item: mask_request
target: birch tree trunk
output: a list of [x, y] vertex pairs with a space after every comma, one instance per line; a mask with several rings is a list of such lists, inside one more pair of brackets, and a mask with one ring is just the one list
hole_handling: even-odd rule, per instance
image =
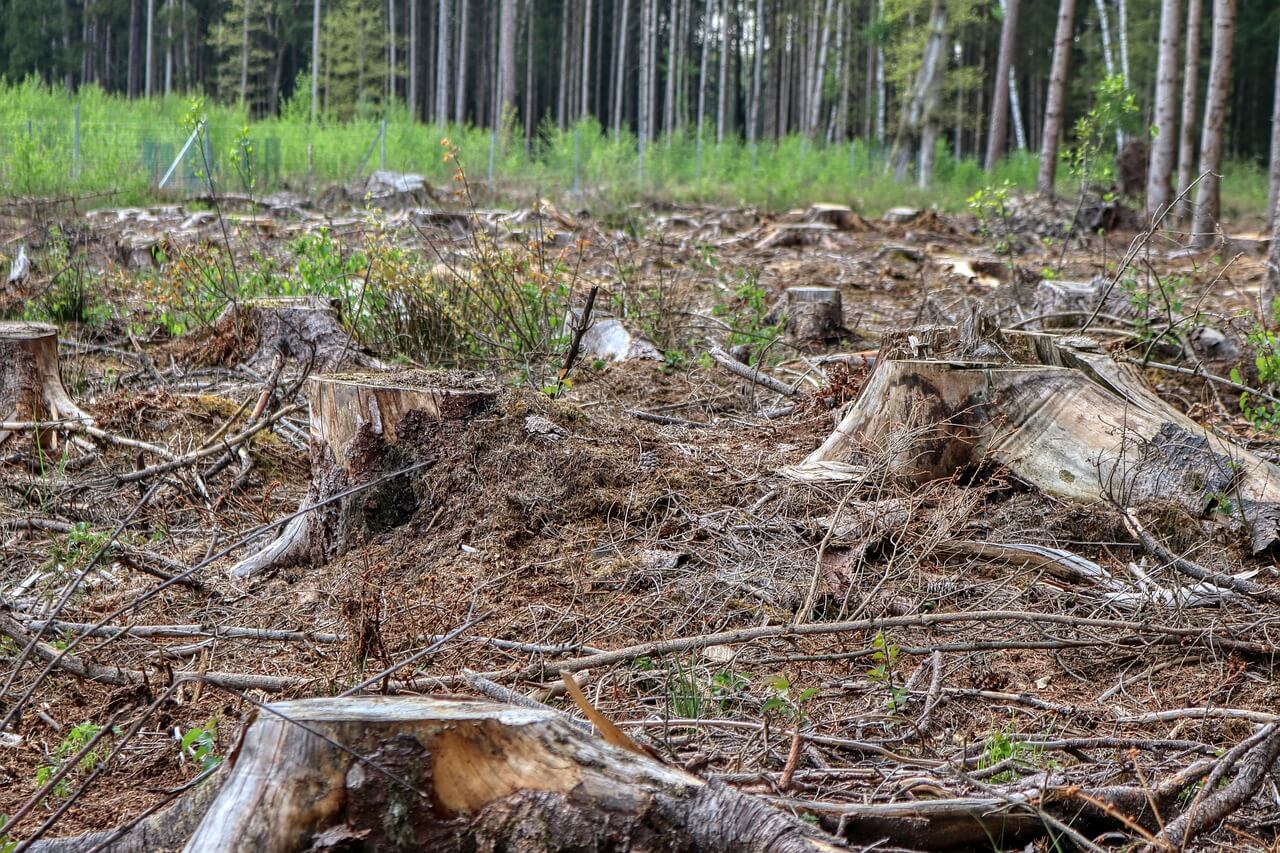
[[1008, 129], [1012, 61], [1016, 43], [1016, 34], [1020, 0], [1005, 0], [1000, 44], [990, 120], [985, 165], [987, 171], [992, 170], [1005, 151]]
[[1272, 206], [1270, 213], [1272, 223], [1270, 247], [1267, 260], [1266, 269], [1261, 295], [1262, 308], [1268, 327], [1273, 323], [1277, 313], [1277, 300], [1280, 296], [1280, 206], [1280, 198]]
[[[1272, 118], [1272, 134], [1270, 150], [1269, 173], [1268, 220], [1269, 226], [1274, 226], [1279, 218], [1276, 214], [1277, 206], [1280, 202], [1280, 47], [1278, 47]], [[1275, 243], [1273, 238], [1273, 249]]]
[[722, 144], [724, 138], [727, 103], [729, 45], [729, 27], [728, 22], [729, 0], [723, 0], [721, 7], [720, 22], [719, 77], [717, 91], [717, 106], [716, 137], [717, 145]]
[[710, 31], [710, 26], [713, 4], [713, 0], [705, 0], [703, 20], [701, 36], [702, 40], [701, 47], [700, 70], [698, 79], [697, 136], [700, 146], [703, 133], [703, 126], [705, 117], [709, 44], [711, 36]]
[[[883, 147], [885, 141], [887, 112], [887, 91], [885, 73], [885, 56], [882, 44], [877, 43], [876, 50], [876, 68], [875, 72], [877, 105], [876, 110], [875, 137], [877, 144]], [[878, 0], [878, 18], [882, 19], [884, 15], [884, 0]]]
[[832, 0], [826, 0], [824, 9], [820, 24], [820, 33], [818, 41], [817, 57], [812, 80], [812, 90], [809, 97], [808, 133], [812, 137], [816, 135], [818, 126], [830, 33], [830, 28], [832, 9]]
[[[1194, 145], [1198, 98], [1199, 66], [1199, 49], [1202, 12], [1201, 0], [1188, 0], [1187, 13], [1186, 39], [1183, 74], [1183, 92], [1181, 112], [1177, 190], [1179, 195], [1188, 192], [1193, 180], [1195, 150]], [[1187, 219], [1191, 208], [1185, 200], [1180, 206], [1178, 213], [1180, 219]]]
[[499, 61], [500, 105], [498, 110], [499, 120], [507, 109], [514, 106], [516, 89], [515, 72], [516, 11], [515, 0], [501, 0], [501, 15], [499, 37]]
[[410, 118], [416, 120], [419, 114], [418, 104], [418, 8], [420, 0], [407, 0], [409, 21], [408, 30], [408, 69], [407, 96]]
[[172, 0], [166, 0], [165, 7], [165, 35], [167, 43], [165, 53], [164, 84], [163, 91], [166, 96], [172, 94], [173, 66], [173, 9]]
[[[243, 0], [241, 60], [241, 71], [239, 91], [239, 103], [242, 109], [246, 106], [248, 79], [249, 36], [249, 22], [252, 0]], [[148, 4], [147, 45], [147, 77], [150, 78], [150, 11], [152, 0], [147, 0]], [[146, 87], [147, 96], [151, 95], [149, 78]]]
[[1129, 90], [1132, 86], [1131, 82], [1128, 43], [1127, 10], [1127, 0], [1116, 0], [1118, 13], [1117, 26], [1118, 30], [1117, 39], [1119, 46], [1120, 66], [1125, 88]]
[[1196, 207], [1192, 230], [1192, 245], [1201, 248], [1209, 246], [1217, 233], [1217, 222], [1220, 211], [1220, 192], [1224, 126], [1229, 97], [1229, 86], [1237, 7], [1237, 0], [1214, 0], [1213, 31], [1211, 62], [1206, 92], [1205, 118], [1202, 129], [1200, 170], [1204, 177], [1197, 186]]
[[663, 114], [663, 132], [669, 142], [674, 130], [675, 122], [675, 74], [678, 37], [676, 7], [678, 3], [674, 0], [671, 4], [671, 12], [668, 17], [668, 41], [665, 68]]
[[1148, 219], [1154, 221], [1170, 204], [1174, 162], [1177, 113], [1177, 53], [1181, 12], [1180, 0], [1162, 0], [1160, 34], [1155, 101], [1155, 143], [1152, 149], [1148, 175], [1146, 208]]
[[449, 34], [450, 30], [449, 13], [449, 0], [437, 0], [437, 11], [436, 77], [434, 99], [434, 117], [436, 121], [443, 123], [447, 120], [447, 114], [449, 83]]
[[396, 23], [395, 0], [388, 0], [387, 6], [388, 12], [388, 26], [387, 30], [388, 44], [387, 83], [386, 87], [388, 103], [394, 102], [397, 97], [396, 74], [397, 63], [396, 46]]
[[615, 138], [620, 135], [623, 121], [623, 100], [626, 75], [626, 65], [628, 26], [629, 0], [622, 0], [618, 37], [618, 48], [616, 52], [615, 81], [612, 116], [613, 120], [613, 130]]
[[1051, 198], [1054, 194], [1058, 148], [1064, 121], [1066, 86], [1072, 44], [1075, 4], [1075, 0], [1060, 0], [1059, 11], [1044, 120], [1037, 189], [1041, 195]]
[[1116, 72], [1115, 60], [1110, 31], [1109, 17], [1106, 10], [1106, 0], [1095, 0], [1095, 5], [1098, 16], [1104, 63], [1107, 77], [1115, 76]]

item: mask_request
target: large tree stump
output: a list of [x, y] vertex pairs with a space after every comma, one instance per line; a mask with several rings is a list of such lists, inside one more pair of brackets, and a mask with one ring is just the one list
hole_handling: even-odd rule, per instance
[[[263, 550], [229, 568], [233, 577], [246, 577], [269, 568], [305, 563], [320, 565], [350, 550], [362, 537], [376, 535], [408, 522], [418, 507], [412, 474], [388, 477], [395, 472], [436, 459], [440, 451], [435, 439], [442, 422], [466, 420], [490, 407], [497, 392], [462, 379], [453, 374], [414, 371], [395, 374], [329, 375], [310, 377], [307, 386], [310, 403], [310, 487], [302, 507], [318, 507], [290, 521], [279, 538]], [[334, 501], [335, 495], [382, 478], [387, 481]]]
[[318, 373], [350, 368], [383, 369], [384, 365], [364, 349], [341, 325], [338, 300], [312, 296], [294, 297], [261, 297], [229, 305], [214, 324], [216, 339], [237, 341], [239, 363], [252, 370], [263, 372], [270, 370], [279, 354], [288, 360], [308, 364]]
[[838, 339], [843, 329], [843, 311], [841, 291], [836, 288], [814, 287], [790, 287], [785, 290], [787, 303], [786, 312], [787, 318], [786, 331], [788, 336], [798, 341], [824, 343]]
[[302, 850], [472, 851], [476, 850], [565, 851], [605, 850], [726, 851], [824, 851], [836, 849], [817, 831], [760, 800], [591, 738], [554, 712], [467, 701], [382, 697], [281, 702], [266, 707], [248, 730], [220, 793], [185, 848], [186, 853], [291, 853]]
[[[92, 424], [92, 419], [72, 401], [61, 381], [57, 345], [58, 338], [56, 326], [40, 323], [16, 322], [0, 322], [0, 421], [45, 422], [76, 419]], [[56, 448], [57, 436], [55, 431], [36, 431], [36, 438], [42, 447]], [[0, 431], [0, 442], [9, 437], [9, 432]]]
[[808, 479], [844, 476], [844, 467], [857, 461], [884, 466], [909, 482], [936, 479], [994, 464], [1049, 494], [1086, 501], [1110, 501], [1125, 507], [1152, 501], [1176, 501], [1196, 516], [1215, 508], [1230, 510], [1249, 532], [1255, 553], [1274, 545], [1280, 533], [1280, 468], [1245, 448], [1225, 441], [1155, 396], [1135, 369], [1115, 361], [1088, 338], [1005, 332], [973, 338], [952, 328], [930, 327], [901, 334], [883, 344], [874, 371], [833, 434], [792, 473]]

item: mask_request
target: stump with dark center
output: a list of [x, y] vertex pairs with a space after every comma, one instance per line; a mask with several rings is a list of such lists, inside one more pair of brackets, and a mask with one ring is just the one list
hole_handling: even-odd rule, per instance
[[[306, 385], [310, 401], [311, 483], [302, 507], [317, 507], [290, 521], [277, 541], [228, 569], [233, 577], [247, 577], [270, 568], [307, 563], [320, 565], [350, 550], [362, 537], [375, 536], [406, 523], [418, 509], [414, 474], [439, 458], [438, 431], [444, 423], [464, 421], [490, 408], [498, 392], [450, 374], [415, 371], [396, 374], [332, 375], [311, 377]], [[355, 494], [335, 497], [366, 485]]]
[[[41, 323], [15, 322], [0, 322], [0, 421], [47, 422], [72, 419], [92, 423], [92, 419], [72, 401], [61, 381], [57, 348], [58, 336], [55, 326]], [[55, 432], [36, 430], [36, 438], [42, 447], [56, 447], [57, 437]], [[0, 431], [0, 441], [6, 439], [11, 433]]]

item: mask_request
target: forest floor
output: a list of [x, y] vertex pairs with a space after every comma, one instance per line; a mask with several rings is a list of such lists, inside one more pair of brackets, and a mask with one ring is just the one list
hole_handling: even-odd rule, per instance
[[[925, 482], [905, 480], [868, 453], [857, 477], [796, 474], [865, 386], [881, 342], [919, 325], [967, 323], [980, 310], [1007, 328], [1073, 330], [1085, 315], [1044, 301], [1043, 282], [1119, 282], [1088, 332], [1108, 353], [1214, 373], [1250, 387], [1273, 379], [1252, 357], [1265, 242], [1243, 234], [1200, 254], [1127, 230], [1066, 235], [1073, 208], [1015, 199], [986, 221], [901, 210], [870, 222], [849, 211], [815, 209], [772, 218], [748, 209], [636, 209], [622, 222], [544, 209], [536, 218], [465, 209], [453, 215], [292, 207], [219, 216], [171, 208], [79, 215], [61, 206], [10, 212], [0, 222], [0, 245], [36, 258], [30, 277], [4, 292], [10, 317], [43, 305], [66, 276], [50, 259], [57, 239], [99, 290], [96, 322], [61, 323], [62, 381], [105, 436], [18, 429], [0, 447], [0, 713], [14, 717], [0, 741], [0, 815], [23, 814], [10, 839], [70, 835], [117, 826], [176, 796], [207, 766], [231, 760], [242, 725], [265, 700], [334, 695], [383, 672], [369, 689], [478, 695], [489, 681], [579, 717], [557, 674], [572, 670], [596, 708], [676, 765], [762, 795], [861, 846], [1012, 849], [1151, 844], [1176, 816], [1191, 813], [1195, 849], [1275, 849], [1280, 831], [1280, 792], [1272, 775], [1226, 806], [1218, 795], [1248, 775], [1280, 718], [1278, 572], [1268, 553], [1253, 554], [1225, 499], [1197, 514], [1172, 501], [1125, 507], [1052, 496], [993, 463]], [[184, 336], [154, 320], [166, 265], [216, 277], [201, 244], [229, 245], [241, 277], [273, 260], [281, 280], [306, 278], [291, 245], [324, 227], [340, 253], [378, 244], [437, 266], [482, 266], [484, 251], [556, 252], [556, 270], [572, 270], [567, 304], [600, 285], [596, 310], [654, 342], [653, 357], [617, 361], [583, 352], [556, 391], [563, 339], [542, 368], [432, 357], [493, 391], [493, 405], [435, 434], [430, 465], [412, 472], [412, 511], [322, 564], [302, 562], [235, 579], [224, 570], [270, 540], [309, 491], [305, 362], [251, 363], [250, 343], [188, 319]], [[1280, 445], [1234, 388], [1168, 369], [1136, 369], [1172, 407], [1268, 460]], [[791, 338], [772, 309], [790, 286], [837, 288], [844, 324], [824, 342]], [[1218, 573], [1243, 574], [1254, 593], [1207, 594], [1126, 528], [1126, 511], [1168, 549]], [[946, 823], [873, 820], [849, 805], [933, 804]], [[788, 393], [745, 379], [706, 355], [717, 346], [760, 364]], [[1106, 582], [1054, 571], [1064, 552], [1105, 569]], [[68, 773], [29, 811], [32, 795], [62, 769]], [[1143, 247], [1121, 276], [1118, 261], [1137, 240]], [[86, 623], [135, 629], [84, 636]], [[360, 340], [390, 362], [387, 341]], [[1059, 549], [1034, 560], [1023, 546]]]

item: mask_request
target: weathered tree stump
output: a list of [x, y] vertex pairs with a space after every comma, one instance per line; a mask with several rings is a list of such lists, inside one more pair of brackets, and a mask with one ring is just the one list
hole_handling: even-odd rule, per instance
[[338, 300], [312, 296], [294, 297], [262, 297], [229, 305], [215, 323], [214, 328], [220, 337], [232, 336], [251, 348], [248, 355], [240, 357], [239, 362], [250, 369], [261, 372], [269, 370], [280, 353], [288, 360], [309, 364], [315, 372], [330, 372], [348, 368], [383, 369], [385, 365], [362, 348], [341, 325]]
[[[307, 387], [310, 404], [310, 445], [311, 485], [302, 506], [317, 508], [291, 520], [275, 542], [227, 570], [233, 577], [247, 577], [267, 569], [305, 563], [320, 565], [350, 550], [362, 537], [376, 535], [404, 524], [413, 516], [419, 504], [411, 471], [395, 476], [395, 472], [432, 463], [440, 453], [436, 437], [442, 422], [466, 420], [491, 406], [497, 391], [464, 381], [453, 375], [419, 371], [394, 374], [330, 375], [310, 377]], [[335, 500], [336, 495], [366, 484], [369, 488]]]
[[827, 203], [814, 203], [805, 212], [805, 221], [825, 223], [840, 231], [865, 230], [871, 226], [858, 214], [846, 205]]
[[[16, 322], [0, 322], [0, 420], [23, 422], [46, 422], [75, 419], [92, 423], [92, 419], [72, 401], [61, 381], [57, 345], [58, 336], [56, 326], [40, 323]], [[38, 430], [35, 434], [40, 446], [48, 448], [56, 447], [57, 435], [54, 431]], [[0, 441], [6, 440], [11, 433], [0, 430]]]
[[1220, 438], [1155, 396], [1135, 369], [1117, 362], [1088, 338], [1011, 332], [974, 336], [952, 328], [932, 327], [903, 332], [884, 343], [871, 376], [833, 434], [791, 473], [809, 480], [835, 476], [856, 460], [887, 466], [891, 473], [909, 481], [931, 480], [990, 465], [1004, 466], [1011, 474], [1049, 494], [1086, 501], [1108, 501], [1125, 507], [1155, 501], [1180, 503], [1195, 516], [1215, 508], [1228, 510], [1249, 533], [1255, 553], [1271, 547], [1280, 537], [1280, 468], [1245, 448]]
[[843, 311], [841, 290], [835, 288], [813, 287], [791, 287], [786, 289], [786, 310], [787, 322], [786, 329], [788, 336], [799, 341], [810, 342], [828, 342], [839, 338], [843, 327]]
[[836, 849], [822, 834], [760, 800], [610, 745], [581, 732], [556, 713], [478, 702], [381, 697], [284, 702], [267, 706], [249, 728], [220, 793], [185, 847], [186, 853], [264, 853], [340, 849], [419, 851], [509, 850], [536, 851], [586, 850], [823, 851]]

